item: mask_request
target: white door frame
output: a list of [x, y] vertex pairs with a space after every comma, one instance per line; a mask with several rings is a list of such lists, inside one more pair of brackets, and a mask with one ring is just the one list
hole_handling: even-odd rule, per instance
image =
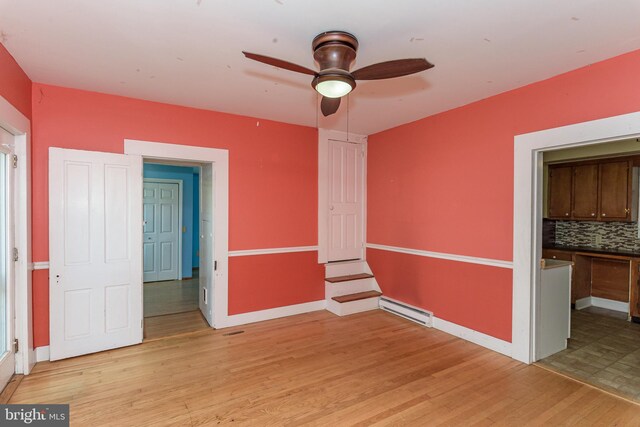
[[[222, 328], [229, 324], [228, 305], [228, 218], [229, 169], [228, 150], [222, 149], [183, 145], [124, 139], [124, 154], [142, 155], [143, 160], [165, 160], [203, 164], [212, 164], [215, 178], [212, 187], [214, 207], [214, 252], [218, 268], [212, 273], [215, 277], [213, 293], [213, 327]], [[140, 177], [140, 186], [142, 186], [142, 177]]]
[[[366, 181], [367, 177], [367, 136], [339, 131], [320, 128], [318, 131], [318, 241], [318, 264], [326, 264], [328, 260], [329, 205], [328, 201], [329, 195], [329, 141], [332, 140], [362, 144], [364, 149], [362, 187], [362, 240], [366, 247], [367, 242], [366, 233], [366, 225], [367, 185]], [[362, 249], [362, 259], [366, 260], [366, 250], [364, 246]]]
[[582, 146], [640, 137], [640, 112], [636, 112], [617, 116], [515, 136], [514, 145], [514, 212], [513, 249], [513, 280], [512, 357], [525, 363], [532, 363], [535, 359], [535, 322], [539, 291], [540, 274], [539, 261], [542, 255], [541, 239], [543, 192], [543, 152], [572, 147]]
[[179, 190], [179, 196], [178, 201], [179, 205], [178, 214], [179, 229], [178, 236], [178, 280], [182, 280], [183, 277], [182, 272], [182, 250], [183, 208], [183, 181], [178, 179], [150, 178], [143, 178], [143, 182], [150, 182], [165, 183], [178, 184]]
[[31, 121], [21, 113], [3, 97], [0, 96], [0, 126], [14, 135], [14, 152], [18, 157], [18, 166], [14, 177], [15, 189], [17, 193], [15, 221], [15, 246], [18, 250], [19, 258], [15, 265], [15, 336], [19, 341], [19, 350], [16, 354], [16, 373], [28, 375], [36, 361], [33, 343], [32, 299], [32, 273], [33, 267], [31, 255], [31, 158]]

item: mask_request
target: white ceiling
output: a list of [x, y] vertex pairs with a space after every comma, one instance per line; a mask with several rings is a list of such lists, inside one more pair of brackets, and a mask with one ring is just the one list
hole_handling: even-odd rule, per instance
[[319, 32], [337, 29], [354, 33], [360, 42], [355, 69], [381, 61], [411, 57], [426, 57], [436, 68], [415, 75], [390, 80], [361, 82], [349, 98], [348, 131], [367, 135], [640, 48], [640, 0], [316, 0], [0, 0], [0, 39], [33, 81], [312, 126], [347, 130], [345, 101], [338, 114], [327, 119], [318, 113], [316, 95], [310, 86], [311, 76], [281, 70], [243, 58], [242, 50], [273, 56], [314, 69], [310, 42]]

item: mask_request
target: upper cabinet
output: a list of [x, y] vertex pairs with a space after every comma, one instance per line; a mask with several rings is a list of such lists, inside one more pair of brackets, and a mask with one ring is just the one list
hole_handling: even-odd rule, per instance
[[572, 167], [573, 171], [573, 188], [572, 211], [572, 218], [576, 219], [593, 220], [597, 218], [598, 212], [598, 187], [599, 183], [598, 178], [599, 168], [597, 164], [591, 164]]
[[632, 221], [632, 189], [633, 185], [632, 172], [633, 161], [629, 160], [602, 160], [580, 163], [550, 165], [548, 179], [548, 219], [562, 219], [608, 221]]
[[548, 206], [549, 218], [556, 219], [569, 219], [571, 216], [572, 194], [572, 180], [573, 174], [571, 166], [549, 167], [549, 175]]
[[626, 161], [618, 162], [602, 163], [599, 167], [599, 212], [601, 220], [615, 220], [623, 221], [631, 219], [631, 207], [632, 173], [631, 162]]

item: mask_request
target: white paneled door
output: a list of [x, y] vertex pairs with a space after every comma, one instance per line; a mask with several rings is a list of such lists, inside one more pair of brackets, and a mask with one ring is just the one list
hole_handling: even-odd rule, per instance
[[364, 151], [363, 145], [333, 140], [329, 140], [329, 192], [328, 251], [328, 262], [363, 258], [363, 173]]
[[180, 262], [180, 189], [179, 183], [163, 182], [145, 178], [143, 190], [143, 252], [144, 268], [143, 278], [144, 282], [171, 280], [179, 280]]
[[140, 343], [142, 339], [142, 246], [139, 239], [142, 234], [142, 160], [140, 156], [50, 148], [49, 153], [49, 219], [50, 251], [50, 359], [55, 360]]

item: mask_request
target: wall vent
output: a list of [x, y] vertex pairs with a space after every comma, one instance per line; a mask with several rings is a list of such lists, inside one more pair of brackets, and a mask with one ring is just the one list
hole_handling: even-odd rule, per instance
[[380, 308], [391, 313], [412, 321], [427, 327], [432, 327], [432, 321], [433, 313], [383, 296], [384, 297], [380, 297]]

